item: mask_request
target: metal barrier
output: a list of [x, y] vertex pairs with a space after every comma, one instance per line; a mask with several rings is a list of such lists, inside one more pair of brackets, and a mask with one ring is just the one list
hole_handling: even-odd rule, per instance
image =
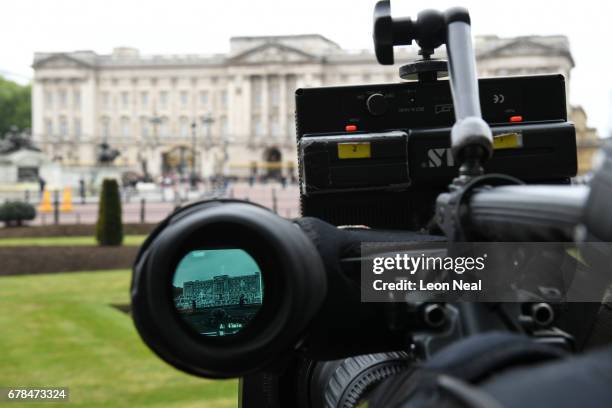
[[[238, 198], [265, 206], [280, 215], [289, 218], [299, 217], [299, 190], [297, 185], [278, 182], [256, 183], [251, 186], [248, 182], [233, 183], [210, 185], [195, 192], [185, 185], [171, 187], [160, 186], [154, 191], [139, 192], [132, 189], [125, 189], [121, 192], [123, 223], [133, 223], [160, 222], [178, 206], [190, 201], [217, 198]], [[37, 218], [28, 224], [33, 225], [62, 224], [92, 224], [97, 221], [98, 211], [98, 196], [75, 197], [68, 207], [64, 202], [66, 197], [61, 190], [50, 191], [49, 204], [44, 212], [39, 211], [42, 201], [42, 194], [38, 191], [26, 190], [24, 191], [0, 191], [0, 202], [11, 200], [25, 201], [35, 206], [37, 210]]]

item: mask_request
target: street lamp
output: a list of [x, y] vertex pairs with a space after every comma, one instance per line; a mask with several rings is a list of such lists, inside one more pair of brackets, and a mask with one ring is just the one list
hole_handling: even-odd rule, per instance
[[229, 154], [228, 149], [229, 145], [234, 139], [230, 137], [231, 138], [225, 138], [223, 141], [223, 153], [222, 164], [222, 174], [224, 181], [228, 176], [228, 172]]
[[158, 115], [154, 112], [152, 116], [149, 120], [149, 121], [153, 126], [153, 132], [152, 145], [156, 145], [158, 142], [158, 126], [163, 123], [163, 117], [161, 116], [156, 116]]
[[203, 146], [206, 153], [212, 146], [211, 131], [211, 127], [215, 120], [214, 119], [211, 113], [208, 113], [201, 118], [202, 124], [204, 128], [204, 141]]
[[197, 184], [197, 178], [195, 166], [196, 166], [196, 154], [197, 156], [196, 147], [196, 123], [195, 121], [191, 124], [192, 132], [192, 150], [191, 165], [191, 169], [190, 182], [192, 191], [196, 190]]
[[212, 116], [213, 115], [209, 113], [204, 116], [201, 119], [203, 125], [205, 130], [205, 136], [204, 145], [206, 149], [210, 148], [212, 143], [210, 131], [211, 127], [215, 120]]

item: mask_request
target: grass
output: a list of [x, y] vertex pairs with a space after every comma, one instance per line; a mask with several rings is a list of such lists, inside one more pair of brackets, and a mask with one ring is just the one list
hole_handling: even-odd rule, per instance
[[[144, 345], [136, 332], [130, 317], [109, 305], [128, 303], [130, 272], [126, 270], [28, 276], [0, 277], [0, 379], [0, 387], [70, 387], [70, 407], [196, 407], [217, 408], [237, 406], [237, 384], [236, 380], [214, 381], [190, 376], [174, 369], [160, 360]], [[40, 407], [40, 403], [21, 404], [11, 402], [10, 407]]]
[[[94, 236], [67, 236], [65, 237], [32, 237], [4, 238], [0, 239], [0, 247], [29, 246], [87, 246], [98, 245]], [[147, 236], [145, 235], [125, 235], [123, 244], [127, 246], [138, 246], [143, 243]]]

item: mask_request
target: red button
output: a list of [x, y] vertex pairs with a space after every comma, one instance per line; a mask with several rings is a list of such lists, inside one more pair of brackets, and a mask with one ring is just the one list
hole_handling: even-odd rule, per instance
[[519, 115], [515, 116], [510, 117], [510, 122], [516, 123], [517, 122], [521, 122], [523, 121], [523, 117]]
[[345, 131], [348, 132], [352, 132], [357, 131], [357, 126], [355, 125], [346, 125], [345, 127]]

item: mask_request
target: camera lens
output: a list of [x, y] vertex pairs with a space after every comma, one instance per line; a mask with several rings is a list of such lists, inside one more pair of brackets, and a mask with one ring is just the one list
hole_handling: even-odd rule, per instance
[[263, 285], [260, 268], [254, 259], [245, 251], [241, 249], [190, 250], [180, 261], [173, 277], [173, 286], [174, 304], [182, 319], [199, 334], [205, 336], [231, 336], [246, 328], [260, 310], [263, 300]]
[[354, 356], [333, 361], [315, 362], [310, 368], [310, 375], [307, 380], [310, 388], [310, 399], [312, 407], [321, 408], [353, 408], [367, 405], [365, 399], [370, 391], [383, 380], [409, 368], [412, 359], [408, 353], [403, 351], [398, 351]]

